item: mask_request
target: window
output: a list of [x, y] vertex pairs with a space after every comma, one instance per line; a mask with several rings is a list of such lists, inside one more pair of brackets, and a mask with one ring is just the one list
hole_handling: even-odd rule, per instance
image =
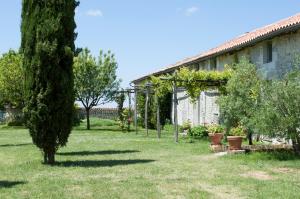
[[268, 42], [264, 45], [263, 54], [263, 62], [264, 64], [269, 63], [273, 61], [273, 47], [272, 42]]
[[216, 70], [217, 68], [217, 62], [216, 58], [214, 58], [210, 60], [210, 69], [212, 70]]

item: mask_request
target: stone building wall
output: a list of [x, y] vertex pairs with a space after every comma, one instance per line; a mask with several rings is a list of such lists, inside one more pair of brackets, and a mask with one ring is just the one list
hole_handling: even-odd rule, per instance
[[[287, 71], [291, 70], [292, 66], [294, 65], [296, 56], [300, 54], [300, 31], [295, 32], [276, 37], [270, 40], [260, 42], [250, 47], [245, 48], [230, 54], [226, 54], [216, 57], [217, 70], [223, 70], [225, 65], [233, 64], [244, 57], [248, 59], [257, 66], [262, 76], [266, 78], [281, 78]], [[178, 98], [182, 98], [182, 99], [178, 101], [178, 122], [181, 126], [186, 121], [190, 120], [193, 125], [216, 123], [219, 121], [219, 108], [216, 102], [218, 95], [216, 91], [202, 92], [197, 102], [193, 104], [189, 98], [183, 98], [187, 94], [183, 90], [178, 93]], [[271, 42], [272, 44], [272, 61], [268, 63], [264, 63], [265, 49], [266, 45]], [[212, 69], [210, 60], [205, 60], [199, 63], [199, 69], [206, 70]]]

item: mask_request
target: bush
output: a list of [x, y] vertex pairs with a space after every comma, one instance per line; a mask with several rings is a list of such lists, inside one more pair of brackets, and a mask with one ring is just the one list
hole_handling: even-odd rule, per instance
[[166, 124], [165, 126], [164, 124], [163, 130], [168, 131], [166, 132], [170, 132], [174, 131], [174, 125], [170, 124]]
[[201, 125], [199, 126], [198, 126], [191, 128], [190, 133], [189, 131], [189, 135], [190, 137], [199, 138], [204, 138], [208, 136], [208, 132], [206, 127]]
[[76, 103], [73, 108], [73, 113], [74, 111], [73, 118], [73, 126], [79, 126], [82, 121], [81, 122], [80, 112], [80, 108]]
[[13, 121], [9, 121], [7, 124], [7, 126], [14, 127], [20, 126], [24, 126], [24, 121], [22, 120], [15, 120]]
[[14, 112], [10, 112], [10, 114], [5, 119], [7, 125], [10, 126], [23, 126], [25, 125], [25, 121], [23, 113], [20, 111], [12, 111]]
[[246, 129], [243, 127], [242, 126], [238, 126], [238, 127], [231, 128], [229, 134], [231, 136], [245, 136], [246, 134]]
[[209, 133], [215, 134], [216, 133], [224, 133], [225, 129], [224, 127], [218, 124], [213, 124], [209, 125], [207, 129]]
[[182, 126], [183, 131], [184, 130], [188, 130], [188, 132], [191, 128], [191, 123], [188, 119], [188, 121], [184, 122]]
[[[172, 99], [172, 93], [167, 93], [167, 94], [159, 99], [160, 109], [160, 123], [163, 127], [165, 125], [167, 121], [171, 119]], [[157, 125], [156, 118], [157, 120], [157, 116], [156, 112], [157, 108], [157, 104], [155, 101], [154, 95], [150, 95], [149, 97], [148, 116], [148, 128], [151, 129], [156, 129]], [[137, 102], [137, 108], [139, 117], [138, 118], [138, 124], [143, 127], [145, 127], [144, 114], [145, 116], [145, 98], [146, 98], [144, 93], [138, 93]]]

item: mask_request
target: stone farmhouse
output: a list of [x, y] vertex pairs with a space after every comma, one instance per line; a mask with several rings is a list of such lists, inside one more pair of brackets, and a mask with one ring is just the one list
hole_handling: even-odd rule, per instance
[[[223, 70], [225, 65], [229, 65], [237, 62], [244, 57], [248, 59], [257, 66], [262, 75], [267, 78], [277, 78], [281, 76], [292, 67], [296, 55], [300, 53], [300, 13], [288, 18], [244, 34], [206, 52], [183, 60], [160, 70], [139, 78], [133, 81], [136, 86], [149, 77], [153, 75], [157, 76], [163, 74], [172, 73], [177, 69], [181, 67], [189, 67], [198, 70]], [[178, 93], [179, 102], [178, 103], [178, 123], [181, 124], [189, 120], [194, 125], [214, 123], [219, 123], [219, 108], [216, 102], [218, 95], [218, 91], [212, 91], [202, 92], [197, 102], [192, 104], [190, 100], [182, 88]]]

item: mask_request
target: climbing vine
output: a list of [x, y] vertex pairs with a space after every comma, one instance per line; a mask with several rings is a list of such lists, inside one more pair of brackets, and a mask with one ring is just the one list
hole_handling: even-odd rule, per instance
[[[160, 106], [161, 110], [161, 124], [163, 125], [166, 119], [170, 119], [171, 106], [172, 106], [171, 102], [174, 83], [175, 81], [177, 86], [185, 89], [192, 102], [195, 102], [199, 97], [202, 91], [213, 89], [218, 89], [220, 93], [225, 93], [225, 87], [227, 82], [232, 75], [232, 69], [226, 66], [224, 71], [207, 71], [199, 70], [201, 71], [192, 70], [187, 67], [182, 68], [176, 71], [172, 74], [167, 74], [159, 76], [153, 76], [138, 85], [141, 91], [138, 98], [138, 112], [140, 113], [140, 117], [143, 121], [142, 115], [143, 116], [145, 112], [145, 93], [147, 90], [151, 93], [149, 97], [149, 105], [148, 114], [149, 118], [148, 125], [151, 128], [155, 128], [156, 114], [156, 106]], [[154, 96], [158, 96], [158, 103], [154, 103]]]
[[201, 92], [210, 89], [218, 89], [221, 93], [225, 93], [225, 86], [227, 82], [230, 78], [232, 74], [232, 70], [226, 67], [225, 71], [207, 71], [199, 70], [201, 71], [191, 70], [185, 67], [178, 70], [173, 74], [169, 74], [155, 77], [154, 75], [149, 79], [153, 86], [153, 90], [158, 97], [162, 97], [166, 93], [171, 92], [173, 87], [173, 83], [176, 82], [177, 87], [181, 87], [185, 89], [192, 101], [196, 101], [199, 96]]

